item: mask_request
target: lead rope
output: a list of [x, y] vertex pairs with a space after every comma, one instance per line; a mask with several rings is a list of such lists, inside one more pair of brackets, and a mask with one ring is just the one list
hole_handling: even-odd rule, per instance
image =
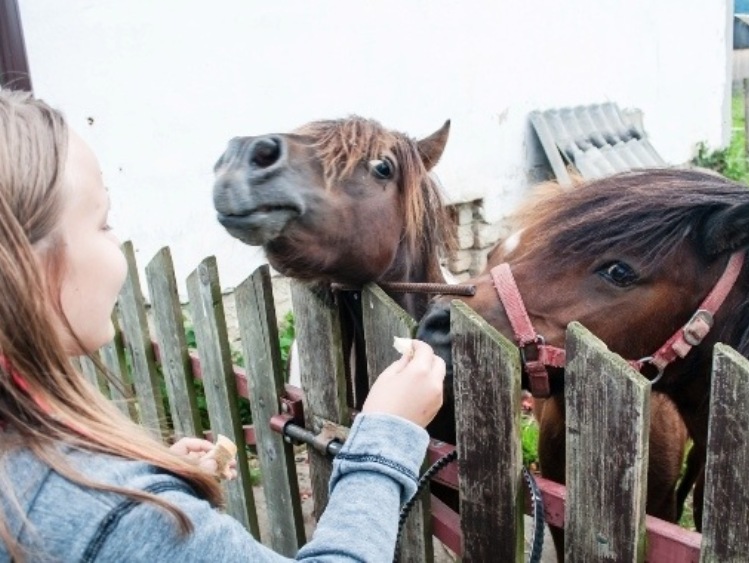
[[[527, 468], [523, 466], [523, 476], [529, 490], [533, 511], [532, 519], [533, 523], [533, 536], [528, 563], [539, 563], [542, 553], [544, 534], [544, 510], [542, 496], [534, 478]], [[400, 557], [401, 539], [404, 525], [408, 515], [430, 480], [441, 470], [450, 463], [457, 459], [457, 451], [453, 450], [439, 459], [431, 466], [427, 470], [418, 481], [416, 491], [412, 496], [402, 507], [400, 511], [393, 563], [398, 563]]]

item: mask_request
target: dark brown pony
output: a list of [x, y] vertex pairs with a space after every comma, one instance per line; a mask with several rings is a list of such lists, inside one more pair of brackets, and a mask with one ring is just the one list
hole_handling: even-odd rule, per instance
[[[219, 221], [231, 235], [248, 244], [263, 247], [271, 265], [284, 275], [322, 285], [334, 282], [356, 285], [376, 281], [444, 282], [438, 260], [452, 248], [452, 230], [437, 183], [429, 174], [442, 155], [449, 134], [449, 121], [433, 134], [421, 140], [385, 128], [377, 122], [354, 116], [346, 119], [311, 122], [288, 134], [275, 134], [234, 138], [215, 166], [214, 203]], [[368, 386], [361, 328], [360, 302], [355, 294], [343, 293], [338, 296], [342, 309], [344, 338], [353, 338], [356, 361], [356, 402], [360, 405]], [[417, 319], [421, 317], [429, 300], [423, 295], [395, 294], [394, 299]]]
[[[462, 299], [503, 334], [512, 339], [513, 333], [488, 271], [500, 263], [509, 263], [535, 329], [550, 344], [563, 347], [566, 326], [573, 320], [579, 321], [623, 357], [634, 360], [649, 356], [685, 324], [722, 274], [732, 252], [745, 252], [749, 243], [749, 188], [714, 175], [692, 170], [644, 170], [596, 180], [570, 192], [553, 191], [530, 201], [515, 217], [516, 237], [492, 250], [485, 273], [467, 283], [477, 284], [476, 297]], [[727, 343], [746, 356], [749, 352], [749, 270], [745, 264], [734, 287], [716, 314], [714, 326], [703, 341], [667, 367], [653, 388], [674, 402], [694, 442], [693, 465], [703, 467], [706, 449], [712, 349], [716, 341]], [[561, 483], [565, 478], [565, 420], [562, 369], [551, 370], [551, 393], [540, 413], [539, 455], [542, 475]], [[669, 403], [654, 399], [654, 406], [663, 411], [654, 417], [651, 432], [651, 465], [648, 475], [648, 513], [674, 521], [673, 476], [659, 472], [673, 473], [673, 461], [658, 459], [664, 448], [672, 458], [675, 451], [657, 417], [673, 422], [667, 411]], [[419, 337], [431, 343], [450, 364], [449, 299], [438, 297], [420, 322]], [[695, 518], [699, 526], [702, 507], [695, 503]], [[663, 486], [671, 487], [671, 491], [655, 490]]]

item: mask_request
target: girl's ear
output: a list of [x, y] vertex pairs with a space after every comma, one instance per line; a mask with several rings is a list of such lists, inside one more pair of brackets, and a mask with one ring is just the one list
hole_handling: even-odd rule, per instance
[[749, 204], [740, 204], [723, 209], [712, 214], [706, 218], [700, 230], [699, 240], [708, 256], [713, 256], [720, 253], [732, 251], [749, 245]]
[[442, 155], [446, 145], [449, 134], [450, 126], [450, 120], [447, 120], [440, 129], [427, 137], [417, 142], [418, 150], [424, 165], [427, 171], [431, 170], [437, 163]]

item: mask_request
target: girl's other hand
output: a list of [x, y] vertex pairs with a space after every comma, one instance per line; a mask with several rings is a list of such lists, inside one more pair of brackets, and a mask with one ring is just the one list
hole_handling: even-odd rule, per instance
[[446, 369], [444, 361], [436, 355], [429, 345], [417, 340], [413, 340], [413, 356], [409, 359], [408, 354], [392, 364], [382, 372], [372, 387], [362, 408], [362, 412], [392, 414], [406, 419], [424, 428], [434, 417], [442, 405], [443, 399], [443, 383]]
[[237, 463], [236, 459], [231, 460], [227, 465], [223, 473], [218, 475], [218, 466], [216, 460], [210, 452], [214, 449], [214, 444], [207, 440], [187, 437], [179, 440], [170, 447], [170, 450], [177, 455], [196, 460], [198, 465], [209, 473], [215, 474], [225, 479], [232, 480], [237, 477]]

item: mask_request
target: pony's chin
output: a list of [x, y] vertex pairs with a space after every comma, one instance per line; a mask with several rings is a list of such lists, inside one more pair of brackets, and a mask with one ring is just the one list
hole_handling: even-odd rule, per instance
[[289, 223], [300, 214], [297, 210], [289, 208], [280, 208], [267, 211], [256, 211], [246, 215], [227, 215], [219, 213], [217, 217], [219, 222], [227, 231], [231, 235], [246, 244], [253, 246], [262, 246], [278, 238]]

